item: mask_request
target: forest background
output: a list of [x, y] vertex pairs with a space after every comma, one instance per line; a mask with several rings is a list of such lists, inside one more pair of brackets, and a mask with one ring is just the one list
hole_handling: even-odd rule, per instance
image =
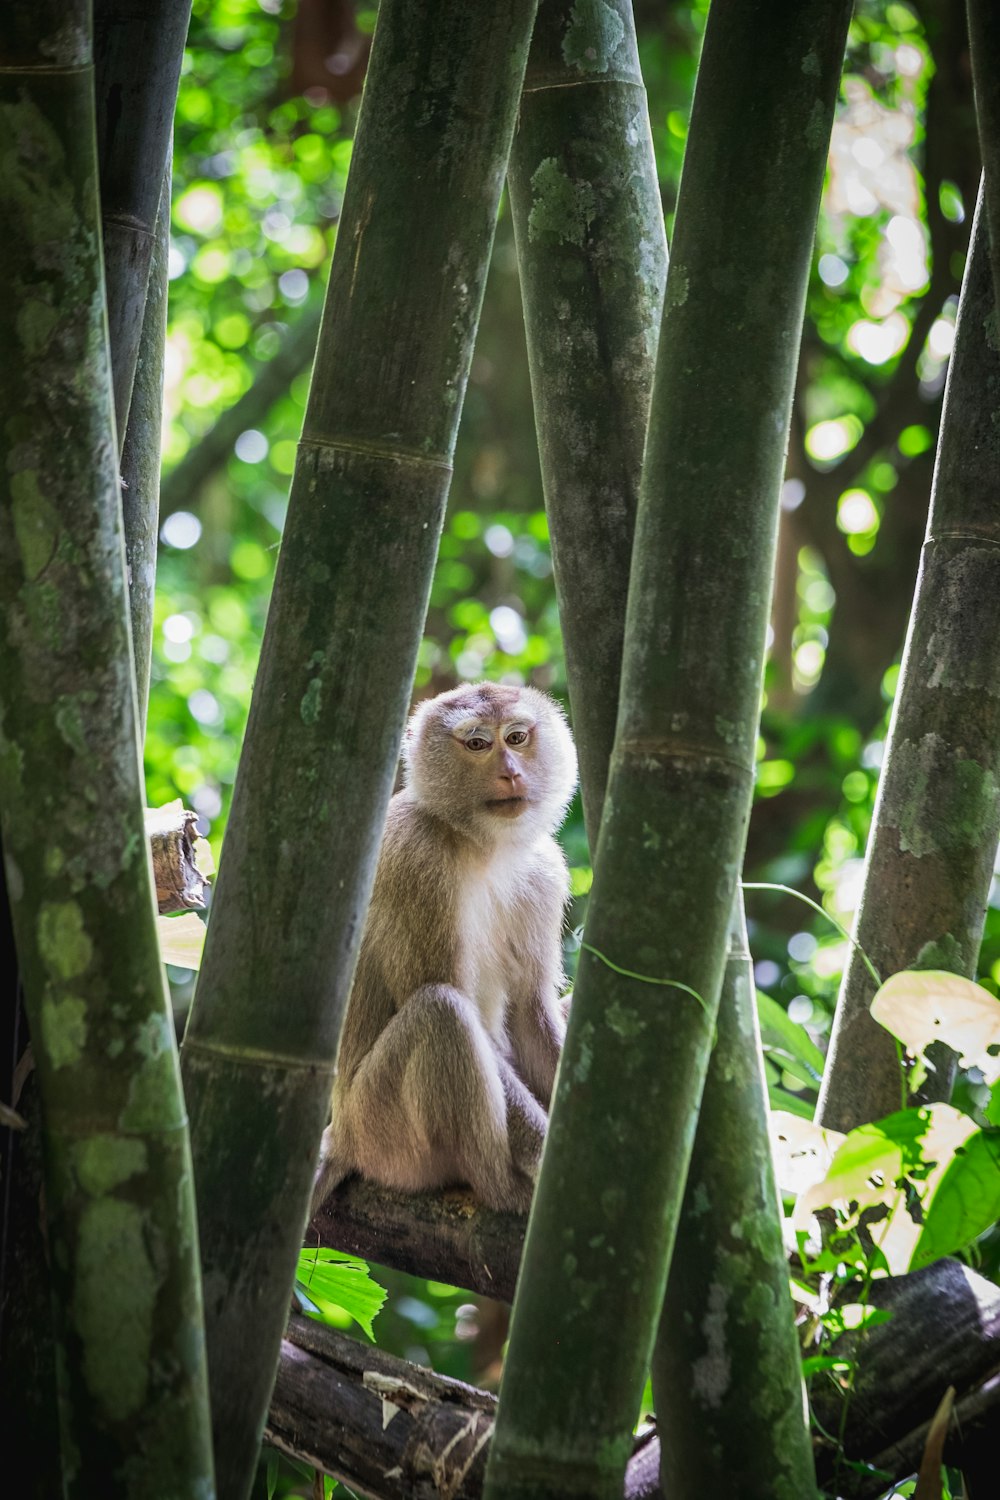
[[[811, 277], [785, 488], [756, 792], [744, 878], [795, 887], [850, 925], [925, 521], [940, 406], [980, 166], [962, 9], [938, 0], [909, 4], [862, 0], [855, 10]], [[196, 0], [176, 119], [161, 527], [146, 770], [150, 806], [179, 797], [198, 812], [218, 859], [249, 704], [344, 183], [374, 9], [302, 0], [294, 13], [279, 0]], [[451, 497], [417, 675], [420, 695], [482, 676], [530, 681], [565, 699], [565, 679], [537, 454], [510, 213], [503, 205], [459, 438]], [[757, 892], [747, 898], [757, 987], [824, 1046], [847, 949], [836, 927], [789, 897]], [[378, 1273], [392, 1294], [376, 1325], [382, 1346], [481, 1384], [496, 1375], [505, 1322], [497, 1309], [437, 1283]], [[640, 3], [634, 7], [669, 238], [707, 3]], [[564, 829], [575, 893], [565, 948], [571, 974], [591, 876], [580, 806]], [[812, 1116], [816, 1080], [775, 1053], [766, 1059], [773, 1103]], [[1000, 895], [995, 886], [982, 947], [979, 978], [995, 994], [1000, 980]], [[180, 1015], [194, 986], [187, 971], [169, 971]], [[995, 1273], [1000, 1247], [985, 1243], [983, 1271]]]

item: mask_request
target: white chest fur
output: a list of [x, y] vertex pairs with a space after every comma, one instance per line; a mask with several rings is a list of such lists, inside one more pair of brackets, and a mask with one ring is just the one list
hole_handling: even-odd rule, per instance
[[505, 1039], [505, 1017], [508, 1004], [525, 982], [524, 967], [526, 924], [529, 919], [525, 901], [527, 891], [525, 867], [531, 856], [524, 849], [498, 850], [486, 865], [470, 872], [461, 898], [460, 919], [462, 934], [461, 949], [468, 957], [464, 983], [465, 991], [478, 1007], [484, 1024], [496, 1042], [502, 1046]]

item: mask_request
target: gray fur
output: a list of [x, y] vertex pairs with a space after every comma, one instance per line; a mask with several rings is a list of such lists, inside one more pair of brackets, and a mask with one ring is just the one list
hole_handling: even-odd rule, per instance
[[382, 1184], [411, 1191], [464, 1183], [491, 1209], [526, 1211], [531, 1199], [563, 1035], [561, 931], [568, 886], [566, 863], [554, 837], [576, 785], [576, 758], [569, 730], [557, 705], [537, 690], [484, 683], [449, 691], [416, 707], [405, 741], [406, 786], [390, 803], [366, 928], [340, 1046], [330, 1125], [325, 1132], [313, 1198], [314, 1208], [352, 1170]]

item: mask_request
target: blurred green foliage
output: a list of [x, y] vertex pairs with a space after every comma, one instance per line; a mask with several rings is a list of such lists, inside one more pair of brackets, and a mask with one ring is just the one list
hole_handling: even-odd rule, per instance
[[[939, 0], [860, 0], [855, 11], [810, 287], [786, 488], [747, 877], [800, 888], [849, 925], [857, 892], [927, 505], [936, 429], [979, 165], [961, 26]], [[219, 858], [308, 387], [307, 360], [276, 397], [253, 403], [271, 360], [320, 303], [347, 174], [358, 101], [332, 86], [298, 92], [290, 80], [306, 43], [295, 28], [294, 5], [280, 0], [196, 0], [176, 126], [165, 445], [165, 495], [146, 762], [151, 804], [181, 796], [199, 812]], [[462, 678], [515, 677], [565, 696], [565, 677], [537, 458], [512, 234], [504, 207], [464, 411], [452, 495], [418, 668], [417, 692], [438, 691]], [[846, 950], [841, 933], [813, 911], [781, 893], [750, 892], [748, 906], [758, 987], [823, 1047]], [[672, 226], [707, 0], [637, 1], [636, 17], [668, 230]], [[480, 1378], [497, 1351], [479, 1355], [481, 1317], [466, 1295], [392, 1275], [390, 1300], [377, 1325], [380, 1342], [462, 1377]], [[216, 423], [239, 397], [250, 403], [246, 429], [230, 436], [189, 494], [170, 489], [169, 469], [220, 438]], [[582, 923], [590, 881], [589, 859], [578, 805], [564, 831], [575, 891], [570, 929]], [[777, 1048], [767, 1061], [772, 1089], [811, 1105], [815, 1081]], [[994, 993], [1000, 981], [1000, 896], [988, 912], [980, 973]], [[358, 36], [372, 31], [372, 8], [357, 7]]]

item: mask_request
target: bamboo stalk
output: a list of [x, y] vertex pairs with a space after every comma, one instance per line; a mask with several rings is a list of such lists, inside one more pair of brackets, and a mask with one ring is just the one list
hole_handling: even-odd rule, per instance
[[6, 871], [42, 1102], [47, 1210], [60, 1382], [64, 1489], [68, 1496], [210, 1495], [212, 1478], [191, 1168], [169, 1006], [156, 940], [150, 868], [145, 844], [100, 246], [89, 6], [82, 0], [14, 0], [0, 14], [0, 206], [6, 231], [0, 241], [0, 347], [5, 353], [0, 380], [0, 797]]
[[163, 178], [133, 387], [122, 451], [122, 502], [133, 655], [135, 667], [140, 738], [144, 739], [149, 693], [159, 512], [164, 353], [166, 335], [171, 174], [169, 162]]
[[538, 438], [587, 828], [595, 849], [614, 734], [632, 542], [667, 263], [666, 237], [630, 0], [602, 7], [604, 42], [594, 47], [576, 0], [543, 0], [535, 27], [508, 176], [520, 273]]
[[[630, 559], [666, 261], [660, 200], [629, 4], [617, 5], [623, 40], [603, 69], [594, 58], [584, 79], [570, 60], [576, 8], [565, 0], [542, 3], [535, 29], [509, 174], [541, 456], [588, 825], [595, 845], [615, 728]], [[786, 1469], [802, 1495], [813, 1485], [800, 1370], [770, 1156], [750, 963], [740, 902], [724, 983], [718, 1045], [713, 1051], [654, 1367], [671, 1373], [660, 1385], [657, 1410], [679, 1456], [696, 1471], [684, 1493], [713, 1493], [727, 1488], [717, 1455], [725, 1454], [726, 1474], [773, 1476]], [[707, 1412], [714, 1443], [693, 1453], [682, 1437], [699, 1404], [690, 1369], [706, 1365], [702, 1321], [686, 1312], [718, 1301], [723, 1274], [740, 1277], [757, 1292], [748, 1321], [729, 1297], [709, 1327], [725, 1358], [729, 1387], [723, 1408]], [[575, 236], [545, 219], [546, 189], [581, 206]], [[732, 1223], [753, 1225], [753, 1240], [733, 1257]]]
[[[1000, 393], [1000, 361], [994, 332], [995, 306], [985, 211], [979, 196], [945, 395], [926, 536], [867, 851], [864, 881], [853, 934], [883, 978], [907, 967], [943, 969], [974, 977], [1000, 828], [1000, 439], [993, 416]], [[868, 1014], [876, 985], [853, 946], [840, 991], [817, 1117], [824, 1125], [845, 1131], [899, 1109], [903, 1085], [894, 1040]], [[954, 1061], [942, 1054], [929, 1080], [928, 1097], [948, 1097]]]
[[809, 259], [850, 6], [843, 0], [785, 0], [764, 10], [717, 0], [710, 14], [698, 80], [666, 294], [630, 588], [621, 705], [586, 936], [538, 1191], [532, 1212], [487, 1483], [487, 1500], [540, 1496], [617, 1496], [662, 1296], [711, 1043], [750, 797], [779, 493]]
[[535, 0], [503, 0], [484, 11], [461, 0], [383, 0], [375, 35], [274, 591], [196, 999], [182, 1056], [193, 1129], [220, 1494], [240, 1497], [249, 1485], [271, 1388], [330, 1087], [336, 1048], [406, 713], [451, 469], [451, 461], [533, 20]]
[[767, 1125], [767, 1105], [754, 991], [753, 968], [739, 899], [719, 1009], [718, 1038], [712, 1052], [652, 1364], [653, 1387], [661, 1444], [661, 1489], [676, 1496], [729, 1494], [743, 1500], [770, 1500], [783, 1493], [804, 1500], [816, 1491], [805, 1398]]
[[177, 92], [192, 0], [94, 0], [94, 33], [97, 121], [103, 247], [118, 449], [124, 442], [139, 350], [162, 178], [169, 159]]

